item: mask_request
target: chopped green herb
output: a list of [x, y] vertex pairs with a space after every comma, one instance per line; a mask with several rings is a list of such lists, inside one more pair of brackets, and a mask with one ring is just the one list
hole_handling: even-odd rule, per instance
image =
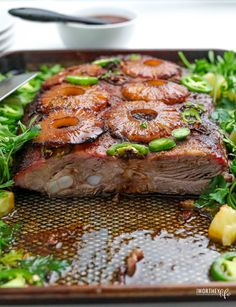
[[3, 250], [3, 249], [7, 248], [11, 244], [14, 239], [15, 235], [19, 230], [20, 226], [17, 224], [16, 224], [12, 226], [7, 225], [6, 223], [1, 220], [0, 221], [0, 255], [2, 254]]
[[222, 175], [217, 175], [219, 176], [214, 177], [209, 185], [201, 195], [197, 201], [195, 202], [195, 206], [199, 208], [207, 208], [211, 210], [217, 209], [222, 205], [227, 203], [230, 206], [234, 209], [236, 209], [236, 195], [235, 191], [236, 185], [236, 181], [235, 181], [231, 183], [227, 183]]
[[141, 128], [147, 129], [147, 123], [146, 122], [142, 122], [140, 125]]
[[182, 61], [192, 75], [197, 75], [203, 77], [209, 81], [213, 88], [211, 94], [214, 99], [214, 101], [218, 106], [223, 98], [228, 98], [232, 101], [236, 101], [236, 57], [234, 51], [226, 51], [223, 56], [215, 56], [213, 51], [209, 51], [208, 59], [197, 59], [194, 63], [190, 63], [182, 52], [179, 52], [179, 55]]
[[183, 120], [183, 121], [188, 123], [193, 124], [197, 122], [200, 123], [202, 122], [201, 117], [199, 111], [195, 108], [191, 107], [193, 108], [188, 108], [184, 110], [181, 114], [181, 116]]
[[11, 287], [24, 287], [28, 285], [43, 285], [48, 282], [52, 274], [52, 273], [58, 277], [68, 268], [69, 262], [64, 260], [60, 260], [54, 259], [54, 257], [50, 255], [48, 256], [30, 256], [26, 254], [21, 250], [11, 250], [8, 252], [4, 251], [9, 248], [11, 243], [14, 241], [15, 235], [19, 229], [19, 225], [10, 226], [0, 220], [0, 288]]
[[39, 126], [32, 126], [34, 122], [31, 122], [28, 129], [23, 123], [19, 123], [20, 128], [22, 132], [21, 134], [17, 135], [9, 130], [7, 126], [0, 126], [0, 189], [10, 185], [14, 182], [11, 181], [11, 170], [13, 162], [13, 155], [27, 142], [35, 137], [39, 134]]
[[[24, 106], [31, 102], [40, 89], [43, 82], [54, 74], [60, 72], [62, 68], [60, 65], [56, 65], [50, 68], [44, 65], [40, 67], [40, 71], [35, 78], [30, 81], [1, 102], [0, 109], [0, 189], [6, 188], [10, 186], [14, 183], [11, 177], [11, 171], [15, 154], [25, 143], [38, 135], [39, 131], [39, 127], [33, 126], [35, 119], [32, 120], [27, 127], [18, 121], [22, 118], [24, 111]], [[7, 77], [0, 75], [0, 81]], [[18, 132], [19, 128], [21, 131], [20, 135]], [[9, 73], [5, 76], [9, 77]]]
[[24, 254], [23, 250], [10, 250], [10, 252], [3, 254], [5, 255], [0, 258], [0, 265], [3, 265], [8, 267], [15, 266], [17, 265], [18, 261], [22, 260], [24, 258]]

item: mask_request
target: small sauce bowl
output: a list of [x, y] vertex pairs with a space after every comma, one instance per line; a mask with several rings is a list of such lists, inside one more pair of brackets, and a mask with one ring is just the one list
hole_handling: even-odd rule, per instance
[[62, 40], [65, 46], [71, 48], [87, 49], [92, 49], [121, 48], [125, 46], [130, 39], [132, 35], [134, 30], [137, 17], [135, 12], [124, 9], [119, 8], [99, 7], [93, 7], [86, 9], [82, 9], [76, 12], [72, 15], [79, 16], [102, 17], [109, 16], [107, 17], [115, 16], [124, 18], [124, 21], [119, 22], [115, 23], [111, 23], [104, 25], [90, 25], [71, 23], [58, 23], [58, 30]]

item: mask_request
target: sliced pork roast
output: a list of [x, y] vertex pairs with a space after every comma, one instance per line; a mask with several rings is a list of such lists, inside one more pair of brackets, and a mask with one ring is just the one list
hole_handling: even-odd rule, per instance
[[[45, 82], [41, 93], [28, 109], [25, 119], [26, 123], [33, 115], [38, 114], [38, 123], [41, 128], [40, 135], [30, 143], [26, 145], [19, 155], [15, 177], [15, 183], [19, 187], [46, 193], [50, 196], [78, 196], [108, 193], [146, 193], [185, 194], [199, 195], [213, 177], [224, 172], [228, 166], [225, 149], [216, 125], [209, 119], [213, 106], [210, 96], [205, 94], [189, 93], [187, 88], [177, 83], [181, 76], [181, 68], [174, 63], [146, 56], [126, 56], [118, 63], [104, 67], [94, 64], [83, 64], [66, 69]], [[188, 127], [191, 132], [186, 139], [176, 142], [176, 146], [171, 149], [157, 152], [147, 152], [140, 154], [132, 146], [140, 145], [147, 149], [150, 141], [161, 138], [172, 137], [173, 128]], [[98, 78], [98, 83], [94, 85], [75, 85], [66, 81], [66, 75], [94, 76]], [[130, 146], [127, 151], [121, 150], [111, 154], [111, 149], [125, 142]]]

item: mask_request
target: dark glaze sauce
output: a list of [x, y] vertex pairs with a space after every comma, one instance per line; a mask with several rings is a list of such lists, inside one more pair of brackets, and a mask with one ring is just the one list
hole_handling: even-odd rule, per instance
[[103, 14], [105, 15], [93, 15], [89, 16], [91, 17], [99, 19], [103, 19], [108, 21], [112, 24], [121, 23], [129, 21], [130, 19], [126, 18], [128, 17], [113, 15], [107, 15]]

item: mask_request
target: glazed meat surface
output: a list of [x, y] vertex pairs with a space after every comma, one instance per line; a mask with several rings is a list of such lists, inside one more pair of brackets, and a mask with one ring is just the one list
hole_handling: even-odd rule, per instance
[[[205, 94], [190, 93], [186, 88], [178, 83], [182, 73], [181, 67], [171, 62], [146, 56], [126, 56], [120, 58], [120, 62], [102, 67], [93, 63], [83, 64], [68, 68], [45, 82], [41, 92], [29, 108], [25, 118], [25, 124], [33, 116], [38, 115], [37, 123], [41, 128], [39, 136], [30, 143], [26, 145], [18, 157], [15, 179], [16, 185], [20, 187], [46, 193], [50, 196], [74, 196], [93, 195], [107, 193], [140, 193], [189, 194], [199, 195], [213, 177], [226, 171], [228, 166], [225, 150], [217, 126], [210, 119], [213, 106], [210, 96]], [[172, 137], [172, 130], [187, 126], [190, 130], [190, 135], [185, 139], [177, 142], [174, 148], [157, 152], [150, 152], [144, 155], [138, 155], [133, 152], [128, 152], [124, 155], [108, 155], [108, 150], [113, 145], [121, 144], [125, 142], [132, 145], [133, 143], [147, 146], [150, 141], [162, 138]], [[77, 85], [69, 83], [65, 77], [69, 75], [98, 77], [98, 83], [93, 85]], [[193, 112], [199, 113], [199, 118], [194, 118]]]

